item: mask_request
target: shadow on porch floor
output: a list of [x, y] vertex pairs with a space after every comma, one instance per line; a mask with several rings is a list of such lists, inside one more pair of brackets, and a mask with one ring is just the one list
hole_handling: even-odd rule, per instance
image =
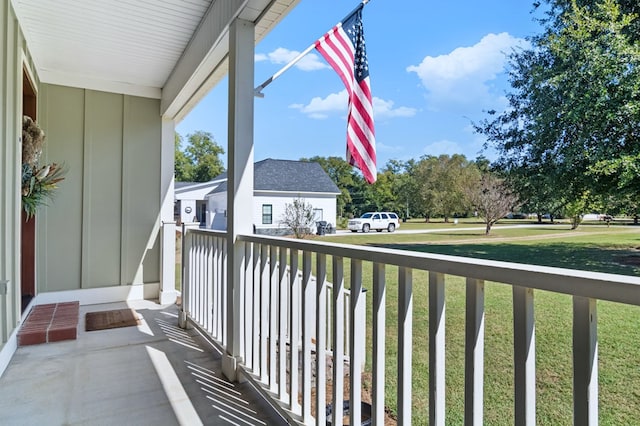
[[[248, 384], [228, 383], [221, 373], [221, 356], [194, 330], [184, 330], [177, 327], [177, 305], [162, 306], [150, 301], [137, 301], [127, 303], [81, 306], [77, 340], [19, 347], [0, 381], [0, 424], [23, 425], [101, 424], [210, 425], [238, 424], [245, 425], [274, 425], [286, 423], [272, 411]], [[84, 331], [86, 312], [126, 308], [132, 307], [144, 318], [140, 326], [88, 332]]]

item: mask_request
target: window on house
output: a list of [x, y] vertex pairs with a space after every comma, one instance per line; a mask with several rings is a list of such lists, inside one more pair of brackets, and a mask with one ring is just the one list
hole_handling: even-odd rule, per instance
[[272, 205], [268, 204], [264, 204], [263, 206], [262, 204], [262, 224], [272, 224]]
[[316, 222], [318, 221], [322, 221], [323, 219], [323, 209], [315, 208], [314, 207], [313, 212], [314, 218]]

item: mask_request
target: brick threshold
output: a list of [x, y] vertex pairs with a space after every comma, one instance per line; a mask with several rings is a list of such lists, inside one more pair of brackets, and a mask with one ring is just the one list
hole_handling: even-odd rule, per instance
[[79, 301], [58, 303], [39, 305], [35, 306], [31, 311], [17, 335], [18, 339], [18, 346], [23, 346], [67, 340], [75, 340], [77, 337], [77, 330], [79, 314]]

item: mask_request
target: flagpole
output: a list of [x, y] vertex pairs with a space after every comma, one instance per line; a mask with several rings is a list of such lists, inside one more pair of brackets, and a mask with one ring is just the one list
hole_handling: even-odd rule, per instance
[[[254, 89], [254, 97], [264, 98], [264, 93], [263, 95], [262, 90], [270, 84], [277, 78], [298, 62], [311, 51], [315, 48], [315, 40], [313, 43], [278, 71]], [[362, 2], [355, 8], [340, 22], [344, 21], [356, 12], [365, 5], [371, 1], [369, 0], [362, 0]]]

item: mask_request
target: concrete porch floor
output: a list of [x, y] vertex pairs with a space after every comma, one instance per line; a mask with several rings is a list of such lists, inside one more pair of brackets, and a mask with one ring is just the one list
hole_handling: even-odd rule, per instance
[[[249, 384], [230, 383], [221, 375], [221, 355], [194, 330], [184, 330], [177, 327], [177, 305], [161, 306], [151, 301], [81, 306], [77, 340], [19, 347], [0, 381], [0, 424], [7, 425], [208, 425], [278, 425], [287, 423], [271, 410]], [[86, 312], [126, 308], [134, 308], [144, 319], [139, 326], [88, 332], [84, 331]]]

